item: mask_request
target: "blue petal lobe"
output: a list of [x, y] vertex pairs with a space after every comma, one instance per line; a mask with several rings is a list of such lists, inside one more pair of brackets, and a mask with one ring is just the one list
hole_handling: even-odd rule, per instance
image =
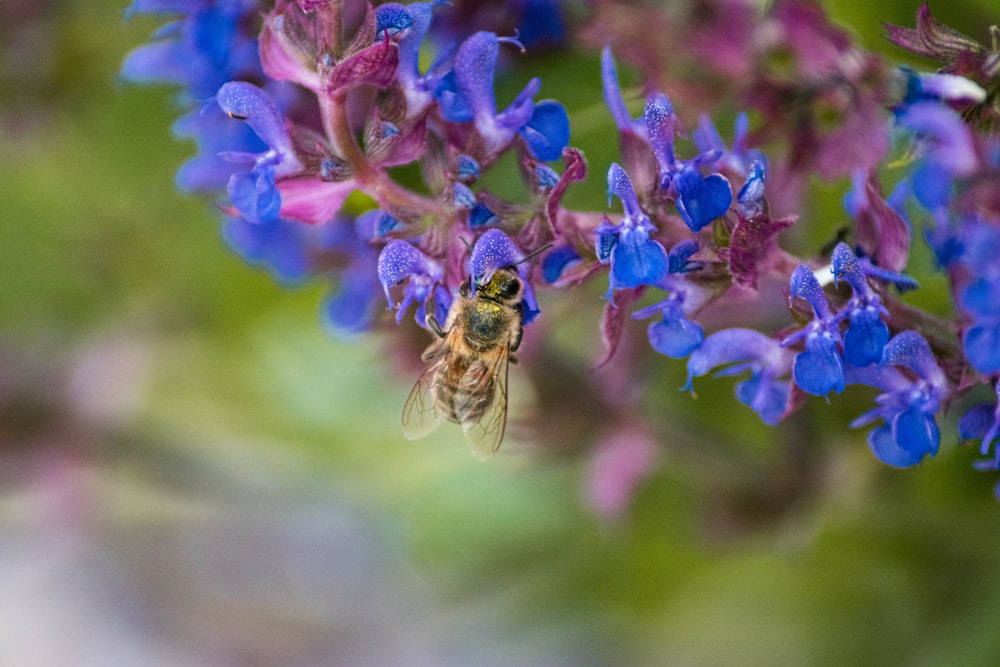
[[564, 106], [556, 101], [546, 100], [535, 105], [530, 119], [521, 131], [533, 156], [540, 160], [548, 162], [557, 160], [561, 158], [563, 148], [569, 143], [570, 129], [568, 115]]
[[1000, 373], [1000, 326], [994, 325], [977, 325], [967, 330], [964, 337], [964, 345], [966, 356], [975, 369], [981, 373], [989, 375]]
[[833, 337], [826, 333], [807, 338], [805, 351], [796, 356], [793, 367], [793, 376], [797, 385], [807, 393], [824, 397], [831, 391], [842, 392], [845, 386], [843, 365]]
[[890, 338], [890, 333], [888, 327], [881, 319], [878, 309], [872, 306], [866, 306], [854, 311], [851, 316], [849, 328], [844, 338], [844, 359], [853, 366], [860, 367], [879, 362], [882, 358], [883, 351]]
[[611, 253], [611, 278], [612, 286], [617, 289], [638, 287], [642, 285], [655, 285], [666, 275], [668, 267], [667, 253], [659, 242], [649, 239], [647, 235], [626, 229], [619, 236], [619, 241]]
[[704, 333], [702, 327], [698, 324], [690, 321], [679, 312], [670, 318], [665, 311], [662, 321], [652, 323], [648, 328], [648, 335], [651, 345], [655, 350], [668, 357], [677, 359], [687, 357], [701, 345], [704, 339]]

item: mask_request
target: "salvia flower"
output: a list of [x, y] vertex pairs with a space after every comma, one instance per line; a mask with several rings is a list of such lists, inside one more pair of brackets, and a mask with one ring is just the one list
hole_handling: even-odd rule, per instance
[[[446, 290], [439, 289], [444, 279], [444, 267], [405, 240], [393, 240], [387, 243], [379, 255], [377, 263], [377, 273], [390, 308], [397, 309], [396, 322], [400, 322], [410, 304], [416, 304], [415, 319], [420, 326], [426, 327], [427, 311], [427, 300], [433, 297], [445, 315], [450, 304], [450, 296]], [[403, 300], [396, 303], [390, 293], [392, 287], [401, 283], [409, 277], [403, 292]], [[446, 303], [440, 304], [442, 295], [446, 297]], [[439, 321], [444, 321], [445, 317], [438, 317]]]
[[687, 362], [688, 378], [686, 388], [691, 389], [693, 378], [705, 375], [716, 368], [722, 367], [717, 376], [737, 375], [745, 371], [750, 371], [750, 378], [738, 384], [735, 390], [738, 400], [753, 409], [766, 424], [775, 425], [785, 416], [791, 394], [791, 387], [788, 381], [780, 379], [786, 376], [792, 365], [792, 355], [774, 339], [754, 330], [734, 328], [718, 331], [707, 337], [699, 348], [691, 354]]
[[[564, 311], [595, 297], [582, 286], [607, 272], [609, 285], [598, 331], [605, 345], [606, 376], [581, 385], [619, 397], [636, 390], [629, 373], [648, 359], [686, 358], [689, 389], [695, 377], [740, 375], [735, 397], [773, 426], [811, 400], [862, 383], [879, 389], [876, 405], [852, 425], [874, 425], [867, 439], [877, 459], [899, 468], [916, 465], [942, 446], [936, 417], [979, 384], [997, 385], [1000, 368], [1000, 147], [994, 134], [999, 72], [997, 51], [938, 23], [921, 7], [915, 29], [889, 27], [891, 41], [945, 63], [941, 73], [901, 70], [862, 50], [813, 3], [783, 0], [759, 11], [737, 1], [708, 19], [640, 3], [633, 22], [605, 14], [614, 3], [595, 3], [590, 29], [563, 17], [551, 0], [518, 3], [516, 24], [486, 25], [489, 11], [439, 2], [345, 4], [342, 0], [135, 0], [128, 13], [170, 14], [173, 22], [125, 59], [121, 76], [133, 82], [172, 82], [182, 109], [173, 132], [196, 143], [197, 154], [177, 174], [177, 187], [214, 196], [222, 212], [223, 238], [246, 262], [266, 268], [282, 285], [321, 280], [331, 285], [322, 307], [322, 322], [337, 335], [374, 329], [383, 297], [402, 325], [412, 307], [417, 326], [444, 321], [458, 293], [474, 294], [501, 267], [514, 267], [524, 284], [523, 322], [539, 316], [537, 289], [548, 289]], [[588, 45], [602, 50], [600, 68], [589, 75], [602, 84], [610, 139], [619, 138], [620, 156], [607, 170], [607, 197], [622, 200], [621, 217], [570, 208], [567, 192], [588, 177], [586, 156], [571, 145], [568, 109], [556, 100], [538, 100], [542, 80], [524, 76], [511, 103], [497, 104], [496, 89], [500, 49], [534, 43]], [[650, 462], [655, 425], [616, 404], [589, 438], [596, 451], [594, 479], [612, 483], [601, 508], [619, 513]], [[952, 318], [934, 315], [906, 301], [917, 282], [905, 274], [912, 245], [924, 238], [935, 254], [956, 305]], [[844, 190], [835, 177], [852, 176], [845, 223], [835, 239], [807, 237], [824, 207], [798, 218], [805, 194], [817, 179]], [[998, 409], [993, 403], [966, 411], [958, 434], [983, 440], [984, 467], [1000, 468]], [[623, 94], [611, 46], [646, 79]], [[535, 377], [535, 390], [544, 406], [564, 405], [566, 382], [552, 387]], [[599, 433], [641, 435], [643, 447], [604, 449]], [[724, 138], [706, 114], [723, 108], [736, 114], [732, 131]], [[794, 225], [797, 248], [810, 248], [808, 257], [796, 256], [782, 232]], [[893, 122], [901, 160], [885, 164]], [[700, 118], [690, 147], [680, 118]], [[834, 246], [828, 272], [811, 253]], [[886, 198], [879, 177], [896, 179]], [[780, 305], [787, 296], [798, 330]], [[521, 58], [511, 58], [509, 74], [516, 79]]]
[[596, 229], [597, 256], [602, 262], [610, 264], [610, 277], [609, 296], [614, 290], [634, 288], [644, 285], [656, 285], [668, 272], [667, 253], [662, 244], [651, 236], [657, 232], [649, 217], [640, 207], [638, 197], [628, 175], [620, 165], [613, 163], [608, 172], [608, 197], [617, 196], [621, 201], [624, 208], [624, 218], [620, 224], [606, 223]]
[[701, 325], [688, 319], [684, 310], [684, 293], [679, 291], [663, 301], [635, 312], [631, 315], [635, 319], [644, 319], [659, 314], [661, 319], [650, 324], [647, 332], [651, 346], [658, 352], [668, 357], [677, 359], [686, 357], [699, 348], [704, 340], [704, 332]]
[[[917, 464], [926, 456], [936, 455], [940, 442], [940, 431], [934, 418], [948, 392], [948, 383], [927, 341], [917, 332], [906, 331], [893, 337], [884, 349], [881, 366], [849, 370], [848, 377], [849, 382], [867, 384], [884, 391], [876, 399], [877, 407], [852, 422], [852, 426], [859, 427], [881, 418], [885, 423], [869, 433], [869, 445], [877, 458], [888, 465], [904, 468]], [[894, 367], [901, 367], [909, 373], [904, 373]]]
[[1000, 383], [994, 388], [997, 395], [997, 402], [981, 404], [969, 409], [959, 422], [959, 435], [964, 440], [978, 439], [982, 441], [980, 451], [983, 456], [987, 455], [1000, 434]]
[[965, 233], [965, 251], [962, 256], [962, 264], [970, 273], [973, 279], [959, 291], [959, 303], [972, 320], [963, 337], [963, 346], [969, 362], [977, 371], [986, 375], [1000, 374], [1000, 265], [998, 261], [1000, 250], [1000, 229], [977, 219], [969, 220]]
[[539, 78], [532, 79], [510, 105], [502, 111], [497, 112], [493, 86], [495, 66], [500, 43], [509, 42], [520, 48], [524, 48], [516, 39], [499, 37], [492, 32], [480, 31], [465, 40], [457, 49], [454, 70], [440, 80], [435, 94], [444, 118], [454, 123], [473, 122], [484, 144], [485, 156], [493, 156], [505, 148], [520, 133], [525, 139], [532, 154], [539, 159], [546, 161], [558, 159], [569, 138], [569, 123], [565, 108], [557, 102], [551, 101], [536, 104], [532, 99], [542, 86]]
[[268, 221], [277, 217], [281, 208], [281, 196], [276, 186], [276, 179], [297, 173], [303, 168], [295, 153], [281, 114], [265, 92], [253, 85], [243, 82], [229, 82], [220, 87], [216, 99], [220, 107], [230, 117], [245, 121], [269, 148], [261, 154], [227, 153], [224, 157], [233, 162], [252, 162], [253, 166], [249, 172], [239, 172], [232, 175], [227, 188], [230, 199], [238, 211], [250, 222]]
[[814, 312], [814, 319], [804, 329], [785, 338], [781, 344], [785, 346], [804, 340], [805, 350], [797, 354], [794, 361], [793, 376], [796, 383], [804, 392], [824, 397], [831, 391], [842, 392], [845, 386], [843, 361], [839, 349], [841, 340], [837, 321], [830, 308], [822, 288], [811, 269], [805, 265], [798, 265], [792, 276], [790, 286], [790, 302], [795, 296], [808, 302]]
[[840, 242], [833, 251], [831, 268], [835, 281], [843, 280], [849, 284], [853, 294], [847, 305], [838, 315], [838, 319], [849, 318], [849, 327], [844, 337], [844, 359], [853, 366], [865, 366], [881, 362], [884, 349], [889, 340], [890, 332], [883, 318], [888, 316], [888, 312], [866, 278], [856, 255], [846, 243]]
[[648, 98], [644, 114], [644, 120], [653, 152], [659, 167], [659, 188], [675, 195], [678, 212], [691, 231], [697, 232], [727, 211], [733, 199], [731, 184], [722, 174], [716, 173], [703, 176], [699, 167], [713, 163], [721, 157], [720, 150], [711, 150], [690, 160], [677, 160], [674, 150], [674, 137], [677, 131], [677, 124], [672, 105], [666, 96], [658, 93]]

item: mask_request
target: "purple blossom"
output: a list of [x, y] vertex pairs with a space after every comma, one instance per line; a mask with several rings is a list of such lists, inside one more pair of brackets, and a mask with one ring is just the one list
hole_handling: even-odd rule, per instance
[[480, 31], [465, 40], [457, 50], [454, 70], [441, 79], [435, 92], [442, 116], [452, 123], [473, 122], [484, 144], [486, 156], [492, 156], [501, 151], [521, 132], [532, 154], [539, 159], [547, 161], [558, 159], [569, 138], [568, 116], [562, 104], [552, 101], [535, 104], [533, 98], [540, 88], [542, 82], [536, 78], [531, 80], [511, 104], [501, 112], [497, 112], [493, 87], [494, 71], [500, 42], [509, 42], [523, 50], [523, 46], [515, 39], [497, 37], [493, 32]]
[[[847, 382], [868, 384], [884, 392], [876, 398], [877, 407], [853, 421], [851, 427], [863, 426], [881, 418], [885, 423], [871, 431], [868, 438], [870, 447], [877, 458], [888, 465], [903, 468], [918, 464], [926, 455], [936, 455], [940, 441], [940, 432], [934, 417], [948, 393], [947, 381], [928, 343], [920, 334], [913, 331], [906, 331], [893, 337], [884, 349], [881, 365], [860, 369], [848, 368]], [[908, 375], [898, 371], [897, 366], [908, 370]]]
[[888, 312], [882, 304], [880, 298], [869, 285], [857, 257], [845, 243], [841, 242], [835, 247], [832, 257], [832, 270], [835, 282], [842, 279], [846, 281], [851, 288], [853, 295], [847, 305], [838, 315], [837, 319], [849, 318], [850, 324], [847, 332], [844, 337], [844, 359], [852, 366], [867, 366], [881, 361], [884, 349], [889, 340], [890, 334], [889, 329], [882, 318], [888, 316]]
[[635, 288], [644, 285], [655, 285], [666, 275], [668, 268], [667, 252], [661, 244], [650, 236], [657, 231], [641, 208], [636, 193], [627, 173], [615, 162], [608, 171], [608, 197], [617, 196], [623, 204], [625, 216], [621, 223], [614, 225], [607, 222], [596, 229], [597, 258], [604, 263], [610, 263], [610, 282], [608, 295], [619, 289]]
[[236, 217], [228, 217], [222, 226], [222, 235], [227, 244], [241, 257], [250, 264], [264, 266], [281, 284], [296, 284], [302, 282], [309, 274], [311, 267], [308, 255], [305, 224], [276, 218], [257, 223]]
[[[964, 440], [981, 439], [980, 453], [985, 456], [989, 453], [994, 443], [1000, 435], [1000, 382], [994, 388], [997, 398], [997, 402], [977, 405], [967, 411], [960, 421], [958, 427], [959, 437]], [[997, 469], [995, 466], [997, 462], [996, 458], [991, 463], [995, 465], [989, 469]]]
[[760, 178], [762, 182], [767, 170], [767, 160], [762, 150], [748, 147], [749, 118], [746, 112], [740, 112], [735, 121], [732, 148], [728, 148], [709, 116], [702, 114], [699, 119], [699, 125], [692, 133], [692, 139], [702, 154], [720, 153], [717, 163], [732, 173], [741, 175], [753, 170], [753, 163], [759, 163]]
[[725, 329], [710, 335], [688, 359], [688, 380], [685, 389], [691, 389], [693, 378], [705, 375], [715, 368], [723, 367], [716, 376], [736, 375], [748, 370], [752, 376], [736, 386], [737, 399], [757, 412], [763, 422], [771, 425], [777, 424], [786, 414], [791, 393], [789, 382], [779, 379], [788, 373], [792, 364], [792, 355], [775, 340], [757, 331], [745, 329]]
[[[379, 255], [377, 262], [377, 275], [389, 304], [389, 309], [397, 309], [396, 322], [399, 323], [410, 305], [416, 304], [415, 319], [418, 325], [427, 328], [427, 300], [433, 297], [437, 309], [435, 315], [446, 314], [451, 301], [450, 294], [443, 288], [444, 270], [440, 264], [406, 241], [394, 240], [387, 243]], [[408, 278], [409, 280], [404, 288], [402, 301], [395, 303], [390, 293], [392, 287], [401, 283]], [[444, 321], [445, 317], [438, 316], [438, 321]]]
[[685, 316], [684, 305], [685, 300], [683, 291], [679, 291], [663, 301], [635, 312], [631, 315], [633, 319], [644, 319], [654, 315], [660, 315], [660, 320], [650, 324], [647, 332], [651, 347], [667, 357], [678, 359], [686, 357], [699, 348], [704, 340], [704, 332], [700, 324], [691, 321]]
[[965, 353], [970, 363], [978, 372], [988, 375], [1000, 374], [1000, 264], [998, 260], [1000, 249], [1000, 229], [979, 220], [970, 220], [965, 230], [964, 246], [966, 250], [962, 256], [962, 264], [969, 272], [972, 277], [969, 283], [960, 290], [958, 297], [960, 304], [972, 321], [964, 333], [963, 342]]
[[687, 161], [676, 160], [674, 149], [674, 137], [677, 131], [677, 124], [672, 105], [666, 95], [654, 94], [648, 98], [644, 114], [644, 119], [651, 146], [659, 168], [659, 187], [675, 195], [677, 210], [692, 232], [697, 232], [727, 211], [732, 201], [732, 191], [729, 181], [718, 172], [703, 177], [699, 168], [717, 161], [721, 155], [720, 151], [712, 150]]
[[781, 345], [787, 346], [804, 339], [805, 350], [797, 354], [794, 361], [793, 377], [797, 385], [807, 393], [824, 397], [831, 391], [842, 392], [845, 386], [843, 361], [838, 346], [841, 341], [836, 319], [830, 309], [822, 288], [811, 269], [805, 265], [798, 265], [791, 278], [789, 300], [798, 297], [808, 302], [814, 312], [814, 319], [804, 329], [785, 338]]
[[249, 172], [237, 172], [231, 176], [227, 188], [230, 199], [238, 211], [251, 223], [276, 219], [281, 208], [281, 196], [276, 186], [276, 179], [299, 172], [303, 168], [295, 153], [281, 113], [266, 94], [260, 88], [244, 82], [228, 82], [221, 87], [216, 96], [219, 107], [230, 117], [245, 121], [263, 142], [268, 146], [268, 150], [257, 154], [230, 152], [223, 155], [225, 159], [237, 163], [252, 162], [253, 166]]
[[912, 176], [914, 193], [921, 204], [930, 209], [947, 206], [950, 199], [952, 182], [955, 178], [971, 174], [980, 166], [971, 130], [954, 111], [939, 103], [927, 101], [917, 103], [906, 109], [899, 117], [900, 124], [915, 133], [923, 150], [921, 164]]

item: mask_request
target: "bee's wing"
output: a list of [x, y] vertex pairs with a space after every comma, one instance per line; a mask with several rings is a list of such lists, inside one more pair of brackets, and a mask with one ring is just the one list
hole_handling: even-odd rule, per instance
[[442, 416], [438, 410], [434, 390], [437, 376], [447, 362], [447, 356], [442, 356], [433, 362], [421, 375], [410, 392], [404, 404], [401, 422], [404, 436], [409, 440], [415, 440], [426, 436], [436, 429], [442, 421]]
[[460, 419], [467, 443], [474, 455], [481, 461], [485, 461], [494, 455], [499, 448], [505, 432], [508, 405], [507, 384], [509, 353], [509, 345], [502, 345], [493, 355], [485, 357], [471, 365], [463, 380], [463, 384], [467, 382], [494, 382], [493, 393], [491, 400], [480, 414]]

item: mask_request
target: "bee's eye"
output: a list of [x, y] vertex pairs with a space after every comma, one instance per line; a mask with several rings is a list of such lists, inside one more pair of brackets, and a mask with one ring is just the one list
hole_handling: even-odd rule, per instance
[[508, 298], [516, 296], [519, 291], [519, 285], [517, 280], [513, 279], [505, 279], [498, 286], [498, 290], [501, 295]]

